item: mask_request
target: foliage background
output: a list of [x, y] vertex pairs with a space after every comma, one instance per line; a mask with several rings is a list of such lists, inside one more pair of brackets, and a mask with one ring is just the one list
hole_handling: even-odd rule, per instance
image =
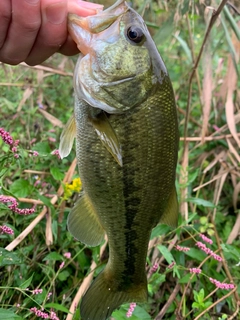
[[[177, 183], [181, 215], [178, 229], [173, 232], [165, 226], [155, 228], [150, 242], [146, 268], [149, 280], [149, 299], [147, 305], [137, 305], [131, 319], [198, 319], [200, 313], [200, 319], [237, 319], [239, 310], [240, 276], [240, 241], [239, 237], [240, 219], [240, 102], [239, 79], [240, 34], [239, 29], [239, 1], [232, 1], [230, 6], [226, 6], [215, 23], [209, 36], [191, 85], [189, 79], [201, 48], [206, 30], [213, 13], [220, 1], [162, 1], [138, 0], [132, 2], [133, 7], [143, 16], [168, 69], [174, 88], [179, 116], [179, 128], [181, 137]], [[90, 249], [75, 241], [66, 230], [67, 215], [76, 200], [79, 186], [75, 188], [77, 174], [74, 151], [62, 161], [50, 153], [57, 149], [62, 128], [72, 114], [74, 101], [72, 83], [72, 74], [77, 57], [69, 58], [56, 54], [42, 65], [33, 67], [22, 64], [16, 67], [0, 64], [0, 126], [11, 133], [14, 139], [20, 139], [18, 160], [0, 138], [0, 194], [12, 195], [18, 199], [20, 208], [29, 208], [36, 204], [36, 212], [28, 217], [12, 213], [5, 204], [0, 204], [0, 222], [14, 229], [14, 236], [0, 234], [0, 289], [0, 319], [33, 319], [37, 317], [28, 309], [44, 307], [48, 312], [53, 309], [60, 319], [72, 320], [72, 314], [66, 314], [72, 304], [73, 309], [79, 287], [85, 288], [91, 278], [85, 278], [90, 268], [96, 268], [94, 274], [100, 272], [107, 260], [108, 252], [106, 247]], [[200, 231], [213, 239], [212, 249], [222, 256], [223, 263], [209, 258], [194, 246]], [[215, 278], [222, 282], [234, 283], [236, 287], [230, 292], [216, 288], [207, 278]], [[125, 305], [113, 314], [115, 320], [125, 319], [129, 305]], [[201, 265], [203, 274], [197, 276], [189, 273], [189, 269]], [[187, 253], [176, 250], [177, 244], [191, 248]], [[27, 286], [31, 290], [38, 288], [44, 289], [41, 294], [33, 295], [31, 291], [26, 291]], [[23, 232], [26, 237], [17, 242], [13, 240]], [[39, 157], [30, 156], [30, 150], [39, 151]], [[173, 261], [177, 262], [173, 269], [166, 268]], [[67, 252], [72, 253], [69, 260], [62, 255]], [[114, 1], [101, 1], [106, 7]], [[152, 274], [152, 267], [157, 263], [158, 269]], [[78, 308], [73, 319], [79, 318]], [[49, 292], [53, 293], [48, 301], [47, 297]], [[189, 113], [187, 107], [190, 92]], [[187, 120], [187, 131], [183, 128]], [[66, 264], [60, 269], [63, 260]], [[185, 132], [187, 137], [184, 143]]]

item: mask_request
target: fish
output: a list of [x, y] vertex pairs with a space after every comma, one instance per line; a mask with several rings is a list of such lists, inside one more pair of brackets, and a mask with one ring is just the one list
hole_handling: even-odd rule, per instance
[[76, 138], [76, 151], [80, 178], [82, 182], [83, 190], [69, 214], [67, 222], [68, 229], [75, 238], [90, 247], [102, 244], [106, 233], [108, 239], [109, 251], [108, 261], [102, 272], [95, 278], [83, 297], [80, 306], [81, 320], [104, 320], [111, 316], [112, 312], [123, 304], [130, 302], [146, 302], [148, 297], [145, 267], [148, 245], [152, 229], [160, 222], [176, 228], [178, 220], [178, 203], [175, 185], [179, 138], [177, 113], [172, 85], [164, 63], [142, 17], [123, 0], [119, 0], [109, 8], [93, 16], [85, 17], [70, 14], [68, 18], [69, 33], [77, 45], [80, 52], [75, 68], [73, 81], [75, 96], [74, 116], [70, 119], [61, 135], [59, 152], [61, 157], [67, 156], [71, 150], [75, 136]]

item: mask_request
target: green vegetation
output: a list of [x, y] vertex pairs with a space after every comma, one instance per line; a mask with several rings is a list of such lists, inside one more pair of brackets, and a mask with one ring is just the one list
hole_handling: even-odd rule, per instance
[[[190, 84], [189, 79], [198, 57], [211, 16], [221, 2], [186, 1], [162, 1], [136, 0], [132, 5], [144, 16], [172, 79], [179, 113], [179, 127], [181, 138], [177, 176], [177, 186], [180, 205], [179, 226], [175, 231], [164, 225], [157, 226], [152, 233], [146, 267], [148, 278], [149, 301], [144, 305], [124, 305], [111, 316], [116, 320], [123, 320], [130, 316], [132, 320], [165, 319], [238, 319], [240, 286], [240, 133], [240, 101], [239, 80], [240, 34], [239, 1], [232, 1], [232, 6], [226, 6], [214, 24], [208, 37], [197, 69]], [[80, 298], [79, 287], [84, 291], [94, 275], [101, 271], [108, 258], [108, 250], [105, 242], [101, 247], [89, 248], [74, 240], [66, 228], [67, 215], [76, 201], [81, 185], [77, 172], [74, 150], [66, 159], [60, 160], [56, 152], [63, 127], [72, 114], [74, 101], [73, 97], [72, 76], [76, 57], [71, 58], [55, 55], [42, 65], [31, 68], [23, 64], [15, 67], [0, 64], [0, 108], [1, 112], [0, 127], [9, 132], [10, 136], [0, 129], [0, 219], [0, 318], [13, 320], [46, 318], [53, 319], [79, 319], [78, 303]], [[102, 0], [106, 6], [111, 2]], [[187, 130], [183, 131], [187, 119]], [[184, 143], [184, 132], [187, 137]]]

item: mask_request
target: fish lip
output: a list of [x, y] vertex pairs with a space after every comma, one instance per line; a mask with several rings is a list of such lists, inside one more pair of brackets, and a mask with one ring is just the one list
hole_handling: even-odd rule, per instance
[[103, 11], [93, 16], [81, 17], [75, 14], [69, 13], [68, 16], [68, 29], [71, 36], [74, 41], [77, 45], [80, 52], [81, 52], [85, 55], [91, 50], [92, 44], [94, 40], [96, 35], [106, 30], [114, 23], [124, 15], [130, 8], [126, 1], [118, 0], [114, 5]]

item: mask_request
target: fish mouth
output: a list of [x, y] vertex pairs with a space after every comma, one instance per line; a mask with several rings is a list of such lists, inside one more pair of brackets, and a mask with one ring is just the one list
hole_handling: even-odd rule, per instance
[[77, 15], [69, 13], [68, 18], [68, 26], [69, 32], [71, 36], [76, 43], [78, 48], [84, 55], [88, 54], [90, 49], [91, 49], [92, 41], [95, 35], [107, 29], [125, 13], [130, 8], [125, 0], [118, 0], [115, 4], [103, 11], [93, 16], [81, 17]]

